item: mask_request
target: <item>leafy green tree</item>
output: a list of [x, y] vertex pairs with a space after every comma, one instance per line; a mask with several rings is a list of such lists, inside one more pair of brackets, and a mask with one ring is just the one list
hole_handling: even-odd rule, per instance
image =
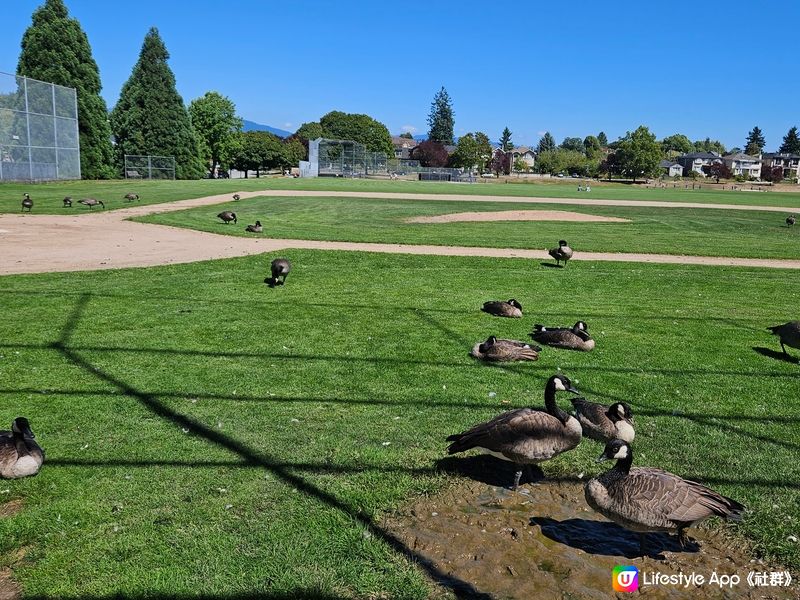
[[749, 133], [746, 140], [745, 149], [745, 153], [752, 156], [757, 156], [762, 153], [765, 145], [765, 139], [759, 127], [755, 126]]
[[130, 77], [123, 86], [119, 100], [111, 114], [111, 124], [116, 140], [117, 161], [122, 166], [124, 155], [148, 155], [175, 156], [176, 177], [180, 179], [196, 179], [201, 177], [206, 170], [200, 155], [200, 144], [183, 101], [176, 88], [174, 75], [167, 63], [169, 54], [156, 28], [151, 28], [145, 37], [139, 58]]
[[413, 140], [413, 135], [409, 132], [403, 132], [405, 133], [401, 133], [399, 137]]
[[602, 150], [601, 145], [597, 137], [590, 135], [585, 137], [583, 141], [584, 152], [588, 158], [598, 158], [600, 155]]
[[307, 153], [307, 149], [303, 142], [295, 136], [291, 136], [283, 140], [282, 161], [281, 166], [285, 168], [297, 167], [300, 161], [306, 159]]
[[504, 151], [509, 151], [513, 149], [513, 144], [511, 139], [512, 133], [507, 126], [505, 127], [501, 135], [500, 142], [500, 148]]
[[383, 152], [392, 157], [394, 152], [390, 133], [384, 124], [364, 114], [351, 114], [338, 111], [332, 111], [320, 118], [320, 124], [324, 133], [324, 137], [355, 141], [365, 145], [370, 152]]
[[779, 153], [796, 154], [800, 154], [800, 137], [798, 137], [798, 128], [793, 125], [784, 137], [783, 142], [779, 149]]
[[529, 166], [521, 157], [517, 157], [513, 163], [513, 170], [516, 172], [523, 172], [528, 170]]
[[246, 132], [239, 132], [234, 136], [237, 141], [234, 145], [235, 152], [231, 158], [231, 166], [235, 169], [245, 172], [245, 177], [249, 176], [247, 171], [256, 170], [256, 176], [260, 177], [260, 170], [282, 167], [285, 161], [284, 148], [280, 138], [267, 131], [250, 131]]
[[86, 179], [100, 179], [114, 177], [110, 128], [106, 103], [100, 95], [101, 83], [97, 65], [93, 57], [88, 39], [77, 20], [69, 17], [67, 9], [62, 0], [48, 0], [34, 12], [31, 25], [24, 34], [21, 45], [22, 49], [16, 73], [32, 78], [76, 89], [78, 114], [82, 177]]
[[687, 136], [680, 134], [674, 134], [674, 135], [666, 137], [660, 142], [664, 153], [667, 156], [672, 156], [680, 154], [686, 154], [692, 152], [694, 146]]
[[608, 139], [606, 133], [602, 131], [598, 134], [597, 138], [602, 148], [604, 148], [608, 146]]
[[584, 151], [584, 146], [583, 142], [580, 138], [576, 137], [566, 137], [563, 141], [559, 147], [564, 150], [570, 150], [583, 153]]
[[545, 132], [538, 143], [536, 151], [540, 153], [556, 149], [556, 143], [553, 137], [549, 132]]
[[326, 136], [322, 126], [319, 122], [309, 122], [307, 123], [303, 123], [297, 130], [294, 135], [304, 139], [307, 141], [311, 141]]
[[450, 163], [454, 166], [471, 170], [476, 168], [481, 175], [485, 170], [493, 152], [491, 143], [487, 135], [481, 132], [468, 133], [460, 137], [456, 145], [456, 149], [450, 159]]
[[203, 97], [193, 100], [190, 104], [189, 108], [192, 124], [200, 139], [205, 157], [210, 165], [209, 172], [213, 176], [218, 165], [226, 159], [236, 132], [240, 131], [242, 127], [242, 119], [236, 116], [235, 104], [228, 98], [216, 92], [207, 92]]
[[711, 140], [708, 136], [705, 140], [699, 140], [694, 142], [694, 150], [698, 152], [714, 152], [720, 155], [726, 154], [726, 148], [719, 140]]
[[452, 106], [452, 102], [445, 88], [443, 86], [438, 93], [434, 96], [427, 122], [430, 128], [428, 136], [429, 140], [438, 142], [445, 145], [452, 145], [454, 136], [454, 114]]
[[663, 157], [661, 145], [656, 140], [655, 135], [651, 133], [647, 127], [641, 126], [633, 132], [628, 132], [625, 137], [620, 139], [616, 151], [616, 159], [624, 175], [633, 178], [634, 184], [638, 178], [659, 175], [659, 163]]

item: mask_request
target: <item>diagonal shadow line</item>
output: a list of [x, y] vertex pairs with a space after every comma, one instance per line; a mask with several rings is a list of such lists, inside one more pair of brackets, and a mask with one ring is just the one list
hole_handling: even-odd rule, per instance
[[224, 448], [241, 457], [244, 463], [262, 466], [300, 491], [348, 515], [390, 548], [411, 562], [418, 565], [434, 580], [451, 589], [457, 597], [491, 599], [489, 595], [479, 591], [471, 584], [446, 573], [435, 566], [431, 560], [409, 548], [397, 537], [381, 527], [367, 514], [348, 506], [338, 498], [294, 474], [289, 469], [267, 456], [257, 452], [240, 442], [205, 425], [172, 410], [161, 403], [153, 396], [147, 395], [88, 362], [76, 352], [66, 346], [75, 330], [89, 298], [78, 302], [58, 340], [53, 345], [68, 360], [97, 378], [115, 387], [124, 394], [135, 398], [155, 415], [190, 429], [196, 435], [200, 435], [210, 442]]

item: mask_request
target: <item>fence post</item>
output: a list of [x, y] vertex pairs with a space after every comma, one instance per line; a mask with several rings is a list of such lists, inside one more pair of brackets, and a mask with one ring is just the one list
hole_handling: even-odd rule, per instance
[[29, 166], [29, 180], [33, 182], [32, 152], [30, 134], [30, 118], [27, 83], [27, 78], [23, 77], [23, 84], [25, 100], [25, 113], [27, 137], [28, 156]]

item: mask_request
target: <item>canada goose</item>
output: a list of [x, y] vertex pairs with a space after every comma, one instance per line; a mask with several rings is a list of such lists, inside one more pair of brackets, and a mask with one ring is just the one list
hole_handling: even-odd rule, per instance
[[78, 201], [79, 203], [89, 207], [91, 210], [95, 205], [100, 205], [104, 208], [104, 204], [102, 201], [91, 198], [86, 198]]
[[578, 320], [572, 328], [548, 328], [540, 324], [534, 324], [534, 330], [529, 334], [532, 339], [541, 344], [557, 348], [585, 351], [591, 351], [595, 346], [595, 342], [588, 332], [588, 327], [586, 323]]
[[483, 304], [482, 311], [496, 316], [514, 318], [522, 318], [522, 306], [516, 299], [510, 299], [507, 301], [488, 301]]
[[240, 200], [240, 195], [238, 193], [233, 195], [233, 200], [236, 201]]
[[286, 258], [279, 258], [273, 260], [271, 263], [272, 285], [281, 285], [285, 284], [286, 279], [291, 269], [291, 264]]
[[43, 451], [34, 440], [35, 436], [31, 430], [28, 420], [24, 417], [17, 417], [12, 423], [11, 435], [0, 435], [0, 478], [13, 479], [34, 475], [38, 472], [42, 464], [44, 457]]
[[800, 349], [800, 321], [791, 321], [784, 324], [771, 327], [767, 327], [773, 334], [779, 336], [782, 349], [784, 354], [788, 354], [785, 347], [787, 345], [793, 348]]
[[264, 230], [261, 223], [258, 219], [255, 224], [256, 225], [247, 225], [245, 231], [248, 232], [256, 233], [260, 233]]
[[520, 341], [505, 339], [499, 339], [495, 336], [491, 336], [484, 342], [477, 343], [472, 347], [471, 355], [478, 359], [490, 362], [527, 361], [534, 361], [538, 360], [538, 354], [541, 350], [540, 347]]
[[130, 202], [135, 200], [136, 202], [140, 199], [139, 195], [134, 193], [127, 193], [124, 197], [125, 200]]
[[29, 195], [30, 194], [24, 193], [22, 203], [21, 203], [23, 213], [26, 208], [27, 208], [29, 213], [30, 212], [31, 212], [33, 206], [33, 202]]
[[576, 419], [558, 407], [556, 400], [556, 392], [563, 391], [578, 393], [566, 376], [554, 374], [547, 382], [545, 389], [545, 410], [534, 408], [523, 408], [502, 413], [490, 421], [476, 425], [467, 431], [449, 436], [446, 441], [454, 442], [446, 450], [451, 454], [477, 448], [502, 459], [514, 462], [517, 468], [512, 489], [516, 489], [519, 484], [524, 468], [531, 464], [535, 465], [576, 447], [581, 439], [581, 426]]
[[68, 196], [63, 199], [63, 207], [72, 207], [72, 198]]
[[237, 221], [238, 223], [236, 213], [229, 211], [223, 211], [216, 216], [228, 225], [232, 220], [236, 225]]
[[677, 532], [682, 548], [688, 540], [684, 529], [715, 515], [727, 519], [740, 520], [745, 506], [702, 485], [656, 468], [632, 468], [633, 453], [629, 444], [621, 439], [608, 442], [598, 461], [618, 460], [613, 468], [588, 481], [584, 488], [586, 501], [593, 509], [625, 528], [640, 533], [640, 550], [644, 553], [645, 533], [653, 531]]
[[791, 215], [786, 218], [786, 223], [788, 227], [792, 227], [795, 223], [796, 219], [795, 215]]
[[615, 439], [619, 439], [631, 443], [635, 436], [630, 406], [623, 402], [617, 402], [609, 406], [587, 401], [585, 398], [571, 398], [571, 402], [575, 410], [577, 418], [582, 427], [583, 436], [600, 441], [605, 442]]
[[573, 254], [573, 250], [570, 248], [565, 240], [559, 240], [559, 247], [549, 250], [549, 255], [557, 261], [557, 266], [562, 260], [566, 266], [568, 260], [572, 258]]

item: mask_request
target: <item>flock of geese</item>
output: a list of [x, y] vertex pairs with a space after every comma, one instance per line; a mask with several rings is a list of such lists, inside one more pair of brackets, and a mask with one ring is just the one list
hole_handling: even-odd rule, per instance
[[[549, 378], [544, 389], [544, 408], [530, 407], [508, 411], [445, 439], [450, 443], [447, 452], [453, 454], [475, 449], [512, 463], [516, 466], [511, 490], [518, 488], [524, 472], [532, 479], [544, 478], [540, 464], [577, 447], [584, 437], [603, 442], [606, 446], [597, 461], [616, 460], [616, 466], [589, 480], [584, 487], [585, 500], [592, 508], [621, 527], [640, 533], [640, 551], [646, 553], [646, 533], [651, 532], [676, 532], [682, 548], [687, 545], [686, 529], [713, 516], [740, 521], [745, 508], [742, 504], [698, 483], [656, 468], [633, 467], [634, 420], [630, 406], [622, 401], [609, 406], [591, 402], [581, 397], [570, 398], [574, 414], [569, 414], [558, 406], [557, 397], [558, 392], [579, 393], [568, 377], [558, 373]], [[556, 348], [589, 352], [596, 346], [584, 321], [578, 321], [573, 327], [549, 328], [536, 323], [529, 336], [540, 344]], [[536, 361], [542, 348], [520, 341], [491, 337], [473, 347], [471, 355], [483, 361]], [[485, 302], [481, 310], [495, 316], [513, 318], [522, 318], [522, 305], [515, 299]], [[785, 346], [800, 349], [800, 320], [768, 328], [778, 336], [784, 353], [788, 354]]]
[[[84, 198], [77, 201], [77, 203], [88, 207], [92, 209], [96, 206], [101, 206], [104, 210], [105, 206], [103, 201], [93, 198]], [[28, 193], [24, 193], [22, 203], [22, 212], [32, 212], [34, 202]], [[127, 202], [138, 201], [140, 198], [138, 194], [132, 193], [128, 193], [123, 196], [123, 200]], [[73, 205], [73, 198], [70, 196], [65, 196], [62, 201], [62, 208], [71, 208]]]

